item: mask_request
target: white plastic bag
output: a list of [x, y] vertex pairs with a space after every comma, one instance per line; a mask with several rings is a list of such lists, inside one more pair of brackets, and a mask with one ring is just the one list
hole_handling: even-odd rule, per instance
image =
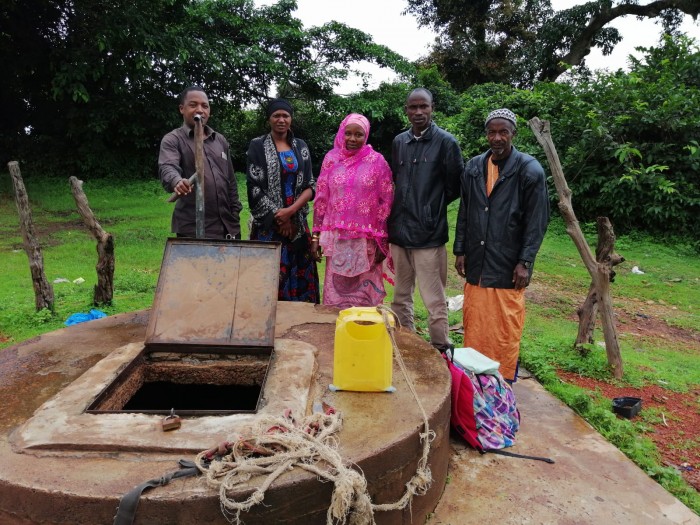
[[498, 372], [500, 363], [489, 358], [471, 347], [459, 348], [454, 349], [454, 362], [464, 369], [467, 369], [477, 374], [489, 374], [494, 375]]
[[462, 309], [464, 300], [464, 295], [457, 295], [459, 296], [450, 297], [447, 299], [448, 311], [458, 311]]

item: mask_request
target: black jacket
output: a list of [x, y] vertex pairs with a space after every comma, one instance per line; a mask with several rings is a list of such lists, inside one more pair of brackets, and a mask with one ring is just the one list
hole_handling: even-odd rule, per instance
[[471, 159], [465, 167], [462, 177], [462, 193], [453, 249], [454, 255], [465, 255], [466, 279], [469, 284], [495, 288], [513, 288], [512, 276], [514, 268], [520, 260], [533, 263], [546, 231], [549, 217], [549, 203], [544, 171], [538, 160], [513, 148], [501, 171], [489, 198], [486, 194], [486, 164], [490, 151]]
[[392, 145], [392, 169], [395, 186], [393, 206], [388, 221], [389, 242], [405, 248], [424, 248], [441, 246], [448, 242], [447, 205], [459, 197], [459, 177], [463, 170], [463, 160], [458, 143], [452, 135], [432, 123], [419, 139], [415, 138], [410, 129], [396, 136]]

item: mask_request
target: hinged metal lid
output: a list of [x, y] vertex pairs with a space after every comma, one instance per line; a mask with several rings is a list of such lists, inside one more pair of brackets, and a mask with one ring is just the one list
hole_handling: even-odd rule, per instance
[[273, 346], [278, 290], [280, 251], [279, 243], [198, 239], [169, 238], [166, 245], [145, 342], [147, 347], [166, 346], [168, 351], [187, 352], [210, 350], [220, 353], [270, 352]]

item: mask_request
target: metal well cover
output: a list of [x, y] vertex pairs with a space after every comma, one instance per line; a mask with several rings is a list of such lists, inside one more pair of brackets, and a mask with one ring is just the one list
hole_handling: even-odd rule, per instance
[[239, 353], [243, 350], [270, 352], [273, 346], [279, 275], [280, 247], [279, 243], [170, 238], [166, 244], [145, 343], [147, 347], [167, 346], [170, 351], [192, 352], [210, 349], [220, 353]]

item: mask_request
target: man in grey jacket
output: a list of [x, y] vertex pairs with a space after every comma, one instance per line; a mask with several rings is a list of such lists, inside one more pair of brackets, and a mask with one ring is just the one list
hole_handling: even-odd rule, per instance
[[413, 295], [416, 281], [428, 314], [428, 324], [431, 343], [442, 352], [450, 346], [445, 291], [447, 268], [447, 254], [445, 246], [448, 240], [447, 205], [459, 196], [460, 176], [463, 170], [463, 160], [459, 146], [455, 138], [432, 122], [433, 96], [426, 88], [416, 88], [407, 97], [405, 110], [412, 127], [395, 137], [392, 146], [392, 168], [395, 187], [393, 206], [388, 221], [389, 239], [396, 275], [394, 297], [392, 307], [404, 327], [414, 330]]
[[195, 173], [194, 138], [195, 118], [201, 119], [204, 130], [204, 167], [205, 237], [211, 239], [240, 238], [240, 227], [239, 216], [242, 206], [238, 196], [236, 179], [230, 157], [229, 145], [224, 136], [210, 128], [207, 124], [211, 112], [207, 95], [201, 87], [191, 85], [180, 94], [179, 110], [183, 118], [183, 125], [165, 135], [161, 142], [158, 161], [159, 175], [165, 191], [176, 193], [179, 197], [172, 215], [172, 231], [181, 237], [195, 237], [196, 229], [195, 204], [195, 194], [188, 181], [189, 177]]
[[491, 149], [467, 162], [462, 178], [462, 191], [453, 251], [456, 256], [455, 266], [459, 275], [466, 278], [463, 309], [464, 345], [475, 349], [500, 363], [500, 371], [505, 379], [512, 381], [516, 379], [519, 348], [525, 316], [524, 292], [530, 281], [533, 265], [547, 228], [549, 216], [549, 203], [544, 171], [539, 162], [529, 155], [519, 152], [511, 143], [517, 132], [515, 113], [503, 107], [491, 112], [485, 121], [486, 137]]

